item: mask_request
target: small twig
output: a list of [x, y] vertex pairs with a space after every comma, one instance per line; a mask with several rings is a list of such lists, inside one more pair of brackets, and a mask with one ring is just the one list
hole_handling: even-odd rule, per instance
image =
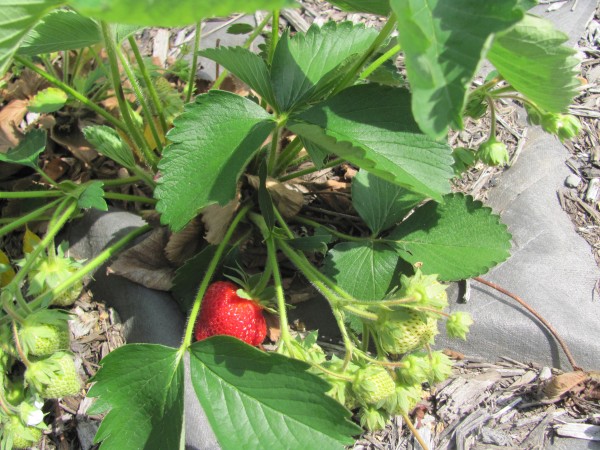
[[407, 426], [423, 450], [429, 450], [428, 446], [427, 445], [422, 438], [412, 422], [409, 417], [408, 414], [402, 414], [403, 419], [405, 422]]
[[554, 337], [562, 348], [569, 362], [575, 371], [579, 371], [583, 370], [576, 362], [566, 343], [550, 323], [545, 319], [536, 311], [523, 300], [519, 297], [496, 284], [478, 277], [473, 278], [473, 279], [494, 289], [501, 293], [510, 297], [516, 301], [541, 322]]

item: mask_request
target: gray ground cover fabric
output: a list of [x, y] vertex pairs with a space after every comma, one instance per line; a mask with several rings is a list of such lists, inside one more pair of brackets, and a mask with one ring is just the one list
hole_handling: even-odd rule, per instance
[[[570, 219], [561, 209], [556, 193], [569, 173], [564, 163], [569, 153], [556, 138], [544, 134], [538, 129], [530, 129], [528, 140], [516, 164], [501, 176], [499, 185], [490, 192], [488, 205], [501, 215], [513, 236], [512, 257], [484, 276], [521, 296], [545, 317], [565, 339], [579, 364], [588, 369], [600, 370], [600, 300], [592, 293], [600, 274], [587, 243], [575, 231]], [[443, 336], [438, 339], [438, 347], [448, 346], [470, 355], [478, 356], [492, 361], [501, 356], [569, 369], [569, 365], [553, 338], [532, 316], [511, 300], [484, 286], [473, 283], [471, 299], [465, 306], [452, 301], [452, 309], [470, 310], [476, 322], [467, 342], [448, 341]], [[140, 286], [115, 275], [106, 276], [103, 268], [96, 272], [91, 288], [96, 299], [114, 307], [122, 318], [128, 342], [150, 342], [173, 346], [179, 345], [186, 320], [169, 295]], [[89, 258], [143, 222], [134, 215], [120, 212], [103, 213], [91, 212], [69, 232], [73, 255]], [[195, 395], [186, 369], [186, 448], [191, 449], [217, 449], [218, 445]], [[575, 44], [593, 13], [596, 2], [581, 0], [573, 13], [567, 8], [545, 15], [542, 5], [537, 12], [549, 18], [571, 36], [570, 43]], [[328, 306], [321, 298], [298, 306], [291, 314], [292, 319], [298, 317], [331, 337], [335, 328], [328, 312]], [[597, 443], [557, 438], [548, 448], [561, 449], [583, 449], [600, 447]]]

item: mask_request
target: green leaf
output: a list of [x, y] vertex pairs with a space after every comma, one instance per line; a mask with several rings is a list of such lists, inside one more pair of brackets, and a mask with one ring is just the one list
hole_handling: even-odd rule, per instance
[[269, 231], [272, 231], [275, 225], [276, 218], [275, 217], [273, 200], [266, 186], [267, 178], [268, 174], [267, 169], [267, 161], [263, 160], [259, 168], [258, 202], [261, 214], [265, 221], [267, 227]]
[[290, 119], [289, 128], [302, 137], [315, 143], [327, 151], [338, 155], [386, 180], [440, 201], [443, 194], [450, 191], [449, 179], [453, 176], [451, 150], [448, 145], [437, 141], [421, 133], [412, 116], [410, 109], [410, 95], [407, 90], [377, 85], [359, 85], [348, 88], [335, 96]]
[[324, 254], [329, 250], [327, 245], [333, 241], [333, 235], [323, 227], [319, 227], [314, 230], [313, 235], [294, 238], [289, 240], [288, 243], [294, 248], [306, 252], [318, 252]]
[[175, 120], [174, 127], [168, 134], [168, 138], [172, 143], [165, 149], [159, 168], [162, 174], [154, 195], [158, 199], [157, 210], [162, 213], [161, 218], [162, 223], [167, 224], [175, 231], [181, 230], [203, 207], [216, 203], [224, 206], [235, 197], [238, 179], [249, 161], [275, 126], [275, 122], [267, 112], [252, 101], [225, 91], [210, 91], [210, 93], [196, 97], [195, 103], [187, 104], [183, 114]]
[[[368, 242], [344, 242], [336, 245], [327, 255], [322, 269], [324, 273], [334, 280], [340, 287], [358, 299], [374, 301], [383, 299], [390, 290], [398, 284], [399, 257], [395, 251], [386, 244], [372, 241]], [[345, 318], [355, 332], [362, 333], [363, 329], [363, 323], [361, 319], [347, 312]]]
[[25, 138], [15, 147], [7, 151], [7, 153], [0, 152], [0, 161], [16, 164], [24, 165], [33, 168], [38, 167], [37, 160], [39, 155], [44, 151], [46, 144], [46, 132], [40, 129], [36, 129], [26, 134]]
[[399, 259], [397, 253], [386, 244], [373, 241], [363, 242], [344, 242], [336, 245], [327, 255], [323, 268], [323, 272], [334, 280], [339, 286], [358, 299], [363, 300], [378, 300], [383, 299], [390, 289], [397, 284], [396, 271]]
[[38, 21], [42, 17], [50, 10], [63, 3], [61, 0], [0, 0], [0, 76], [4, 75], [10, 65], [12, 57], [17, 50], [23, 39], [29, 31]]
[[127, 168], [131, 168], [135, 166], [135, 162], [133, 154], [129, 146], [119, 135], [114, 129], [106, 126], [87, 126], [82, 130], [86, 139], [97, 151], [121, 165]]
[[397, 87], [403, 86], [406, 84], [403, 77], [396, 66], [394, 61], [390, 60], [387, 60], [372, 73], [367, 77], [368, 81], [373, 83], [377, 83], [385, 85]]
[[507, 259], [509, 255], [511, 236], [497, 215], [493, 214], [491, 209], [483, 206], [481, 202], [472, 200], [472, 197], [459, 194], [445, 196], [443, 203], [429, 202], [417, 209], [410, 217], [391, 232], [387, 239], [396, 241], [399, 255], [412, 264], [423, 262], [422, 271], [427, 274], [439, 274], [440, 280], [449, 281], [465, 279], [483, 274], [495, 265]]
[[228, 27], [227, 32], [227, 33], [232, 34], [238, 35], [239, 34], [246, 34], [251, 33], [254, 29], [254, 28], [251, 24], [245, 23], [235, 23]]
[[507, 29], [523, 17], [523, 12], [517, 7], [517, 0], [498, 0], [490, 1], [470, 0], [391, 0], [391, 6], [398, 19], [399, 42], [404, 52], [407, 75], [413, 94], [413, 114], [421, 129], [430, 136], [440, 137], [445, 134], [449, 126], [463, 128], [462, 114], [465, 104], [468, 87], [489, 47], [493, 34]]
[[330, 2], [345, 11], [353, 11], [379, 15], [388, 15], [390, 12], [389, 0], [331, 0]]
[[563, 44], [567, 41], [568, 36], [557, 30], [552, 23], [547, 20], [527, 14], [524, 19], [508, 31], [497, 36], [488, 54], [488, 58], [506, 80], [515, 88], [543, 109], [549, 112], [566, 112], [573, 99], [577, 95], [579, 83], [576, 77], [578, 60], [574, 55], [575, 50]]
[[99, 181], [93, 181], [86, 184], [84, 190], [80, 194], [78, 200], [78, 208], [92, 208], [97, 209], [103, 211], [108, 211], [108, 207], [106, 202], [104, 198], [104, 191], [103, 189], [104, 183]]
[[117, 450], [138, 448], [162, 450], [180, 448], [183, 429], [183, 370], [178, 349], [152, 344], [128, 344], [115, 350], [102, 359], [101, 368], [93, 378], [94, 384], [88, 393], [88, 397], [98, 397], [95, 402], [88, 410], [89, 415], [108, 412], [101, 424], [95, 437], [95, 443], [102, 441], [102, 450]]
[[30, 101], [28, 107], [29, 111], [39, 113], [51, 113], [60, 110], [65, 105], [68, 98], [67, 94], [63, 91], [57, 88], [50, 87], [38, 92]]
[[306, 150], [312, 161], [317, 168], [320, 169], [324, 166], [326, 158], [329, 156], [329, 152], [323, 149], [316, 144], [308, 140], [301, 138], [302, 144]]
[[402, 187], [386, 181], [361, 169], [353, 179], [352, 184], [352, 201], [355, 209], [372, 231], [376, 235], [401, 221], [415, 206], [425, 199], [422, 195], [416, 194]]
[[199, 52], [200, 55], [213, 60], [235, 75], [255, 91], [271, 105], [276, 106], [275, 99], [269, 76], [269, 70], [264, 60], [256, 54], [242, 47], [221, 47], [219, 48], [207, 49]]
[[329, 384], [317, 376], [307, 372], [309, 366], [303, 362], [287, 358], [279, 354], [263, 352], [231, 337], [218, 336], [192, 344], [190, 361], [192, 382], [197, 395], [221, 446], [224, 450], [253, 449], [263, 448], [268, 449], [304, 450], [308, 447], [322, 450], [333, 449], [343, 449], [345, 445], [354, 443], [351, 436], [360, 433], [360, 429], [349, 420], [350, 412], [325, 394], [329, 389]]
[[313, 24], [306, 33], [298, 33], [291, 37], [286, 32], [281, 37], [276, 48], [271, 68], [271, 78], [277, 103], [281, 111], [289, 111], [294, 107], [321, 97], [333, 88], [339, 77], [350, 64], [369, 48], [378, 34], [374, 28], [366, 28], [362, 25], [354, 25], [350, 22], [337, 23], [329, 22], [321, 27]]
[[149, 26], [173, 27], [191, 24], [210, 17], [224, 17], [234, 13], [253, 13], [258, 10], [270, 10], [296, 6], [292, 0], [249, 0], [242, 2], [235, 0], [216, 0], [204, 1], [200, 3], [196, 0], [180, 0], [175, 4], [170, 0], [71, 0], [70, 5], [85, 15], [109, 22]]
[[28, 33], [17, 53], [29, 56], [66, 50], [70, 50], [82, 48], [90, 46], [102, 41], [101, 32], [96, 22], [89, 18], [82, 16], [75, 11], [62, 9], [54, 11], [43, 17], [41, 21]]
[[119, 24], [113, 24], [114, 35], [117, 42], [120, 43], [126, 39], [133, 35], [138, 31], [145, 27], [137, 25]]

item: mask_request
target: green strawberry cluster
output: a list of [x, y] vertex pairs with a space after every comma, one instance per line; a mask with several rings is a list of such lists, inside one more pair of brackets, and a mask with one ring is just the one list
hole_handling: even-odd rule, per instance
[[[2, 450], [16, 448], [27, 448], [36, 445], [47, 426], [44, 422], [44, 414], [42, 407], [46, 399], [59, 398], [76, 394], [81, 390], [81, 384], [72, 355], [68, 352], [70, 345], [70, 335], [68, 327], [69, 314], [62, 310], [50, 309], [39, 309], [11, 325], [0, 326], [0, 446]], [[24, 371], [18, 367], [24, 365]]]
[[[328, 360], [316, 342], [316, 334], [311, 334], [304, 340], [297, 340], [280, 352], [294, 358], [303, 360], [312, 365], [312, 371], [330, 383], [329, 395], [351, 410], [356, 410], [357, 418], [365, 429], [374, 430], [383, 428], [392, 416], [408, 414], [422, 398], [424, 382], [430, 385], [443, 381], [451, 374], [452, 360], [440, 351], [432, 351], [430, 346], [438, 332], [438, 320], [445, 318], [447, 336], [464, 339], [473, 321], [467, 313], [459, 312], [449, 315], [443, 311], [448, 305], [446, 287], [440, 283], [435, 275], [425, 275], [417, 268], [414, 276], [401, 276], [401, 286], [390, 298], [377, 302], [365, 302], [355, 305], [354, 311], [361, 310], [368, 314], [356, 315], [362, 320], [377, 355], [373, 358], [361, 348], [355, 347], [350, 360], [345, 361], [334, 355]], [[357, 344], [360, 336], [354, 336]]]

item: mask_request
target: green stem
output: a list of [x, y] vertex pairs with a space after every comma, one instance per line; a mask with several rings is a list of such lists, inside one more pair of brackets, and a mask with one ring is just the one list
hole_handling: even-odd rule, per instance
[[190, 68], [190, 75], [188, 81], [188, 87], [186, 96], [185, 103], [189, 103], [195, 89], [196, 72], [197, 68], [198, 58], [198, 54], [200, 46], [201, 32], [201, 28], [202, 22], [198, 21], [195, 28], [195, 36], [191, 67]]
[[319, 168], [315, 166], [295, 172], [288, 174], [278, 178], [279, 182], [283, 182], [299, 177], [312, 173], [313, 173], [326, 168], [334, 167], [344, 162], [345, 160], [341, 158], [337, 158], [325, 164]]
[[469, 92], [469, 97], [473, 96], [475, 94], [479, 93], [479, 91], [484, 91], [487, 95], [487, 91], [497, 85], [502, 79], [503, 78], [497, 77], [496, 77], [489, 81], [489, 82], [485, 83]]
[[41, 294], [30, 302], [30, 306], [35, 309], [44, 304], [46, 300], [51, 299], [59, 295], [68, 289], [77, 282], [83, 279], [85, 276], [94, 271], [116, 254], [125, 246], [141, 235], [152, 229], [151, 225], [144, 225], [131, 232], [104, 250], [81, 268], [51, 290]]
[[396, 16], [392, 13], [374, 41], [361, 57], [348, 72], [331, 94], [332, 97], [352, 84], [353, 80], [365, 64], [395, 29], [396, 21]]
[[0, 410], [2, 410], [6, 416], [14, 415], [18, 413], [18, 409], [10, 404], [5, 398], [4, 395], [4, 389], [0, 389]]
[[279, 27], [280, 11], [281, 10], [277, 9], [273, 11], [272, 18], [272, 22], [271, 43], [268, 57], [268, 61], [269, 67], [272, 63], [276, 47], [279, 40]]
[[[342, 307], [345, 310], [357, 316], [370, 321], [377, 321], [379, 317], [375, 314], [353, 306], [349, 304], [343, 304]], [[345, 299], [341, 299], [342, 303]]]
[[363, 80], [367, 78], [378, 68], [389, 59], [401, 50], [400, 44], [396, 44], [396, 45], [382, 55], [378, 58], [372, 63], [360, 74], [359, 78]]
[[487, 96], [488, 103], [490, 107], [491, 119], [491, 124], [490, 128], [489, 137], [488, 139], [495, 139], [496, 135], [496, 111], [493, 99], [491, 96]]
[[393, 362], [391, 361], [377, 359], [370, 356], [365, 352], [360, 350], [355, 350], [359, 357], [374, 364], [393, 368], [404, 367], [406, 364], [402, 362], [398, 361]]
[[[21, 283], [39, 256], [46, 248], [49, 244], [53, 242], [55, 237], [77, 209], [77, 200], [69, 198], [65, 199], [58, 207], [64, 211], [56, 220], [51, 221], [46, 235], [27, 257], [25, 263], [10, 283], [10, 285], [13, 285], [18, 290]], [[60, 207], [60, 206], [64, 205], [64, 209]]]
[[162, 141], [162, 137], [160, 136], [155, 124], [153, 115], [147, 102], [138, 80], [134, 73], [130, 63], [127, 57], [119, 46], [114, 46], [118, 57], [136, 96], [141, 107], [156, 145], [157, 150], [162, 153], [163, 148]]
[[229, 226], [222, 241], [218, 246], [213, 257], [209, 263], [195, 299], [188, 321], [183, 342], [180, 348], [181, 356], [191, 344], [196, 319], [200, 310], [202, 299], [228, 243], [241, 220], [246, 216], [252, 205], [248, 204], [241, 209], [236, 215]]
[[24, 321], [24, 318], [17, 313], [17, 312], [13, 310], [11, 305], [7, 304], [10, 301], [8, 296], [4, 296], [3, 303], [2, 307], [8, 316], [2, 318], [0, 322], [0, 326], [4, 326], [11, 321], [21, 323]]
[[360, 242], [370, 242], [374, 240], [370, 237], [358, 237], [346, 234], [338, 231], [332, 228], [310, 219], [300, 216], [295, 216], [293, 219], [294, 221], [308, 225], [314, 228], [322, 228], [331, 234], [341, 239], [349, 241]]
[[[322, 284], [329, 290], [333, 292], [342, 299], [351, 300], [349, 301], [356, 300], [352, 296], [338, 286], [338, 285], [316, 269], [312, 265], [302, 253], [297, 251], [291, 247], [282, 239], [277, 239], [277, 245], [293, 264], [307, 277], [310, 282], [314, 283], [318, 282]], [[339, 299], [335, 298], [334, 302], [335, 304], [339, 303]]]
[[14, 340], [15, 347], [19, 356], [19, 358], [26, 368], [29, 368], [30, 364], [31, 364], [22, 348], [20, 341], [16, 323], [14, 320], [12, 323], [13, 338]]
[[141, 203], [154, 205], [159, 201], [152, 198], [141, 196], [131, 195], [112, 192], [105, 192], [104, 197], [108, 199], [128, 201], [137, 202], [141, 202]]
[[106, 187], [120, 186], [128, 184], [132, 184], [142, 180], [141, 176], [136, 175], [132, 176], [121, 178], [101, 180], [96, 180], [102, 183], [105, 188]]
[[153, 103], [153, 106], [159, 118], [162, 130], [161, 129], [163, 135], [167, 132], [168, 128], [162, 103], [155, 88], [154, 84], [150, 76], [141, 54], [135, 38], [132, 35], [128, 40], [146, 87], [149, 93]]
[[275, 170], [279, 149], [281, 137], [281, 132], [282, 134], [283, 127], [277, 126], [275, 130], [273, 131], [271, 144], [267, 166], [267, 174], [273, 176]]
[[126, 125], [126, 134], [130, 135], [136, 145], [141, 151], [148, 164], [149, 164], [156, 170], [157, 157], [152, 153], [139, 129], [131, 117], [129, 107], [125, 98], [121, 83], [121, 77], [119, 71], [117, 52], [116, 46], [108, 24], [103, 21], [101, 25], [106, 51], [108, 56], [112, 82], [116, 97], [118, 102], [120, 113]]
[[354, 347], [347, 331], [343, 316], [339, 309], [333, 305], [332, 309], [336, 322], [341, 333], [345, 349], [345, 354], [344, 361], [342, 367], [342, 371], [345, 371], [352, 358], [353, 351]]
[[75, 81], [77, 77], [81, 66], [81, 62], [83, 58], [83, 53], [84, 49], [79, 49], [81, 50], [77, 51], [73, 69], [72, 78]]
[[63, 91], [77, 100], [91, 110], [95, 112], [102, 117], [108, 122], [125, 133], [130, 133], [126, 125], [126, 124], [113, 116], [105, 110], [77, 91], [64, 83], [54, 76], [41, 69], [31, 62], [22, 57], [17, 55], [14, 59], [30, 69]]
[[63, 54], [63, 62], [62, 66], [63, 74], [63, 82], [68, 85], [68, 73], [70, 60], [69, 55], [69, 51], [64, 49]]
[[[281, 276], [277, 260], [275, 242], [273, 236], [262, 234], [266, 241], [269, 265], [272, 271], [277, 303], [280, 322], [281, 338], [285, 345], [289, 346], [292, 339], [290, 334], [284, 295]], [[268, 230], [264, 230], [268, 233]]]
[[59, 79], [59, 76], [53, 64], [47, 55], [41, 54], [43, 55], [39, 55], [39, 57], [46, 69], [47, 73], [51, 74], [54, 78]]
[[[248, 49], [256, 38], [259, 35], [270, 20], [273, 14], [268, 14], [254, 30], [249, 36], [242, 47]], [[210, 90], [215, 90], [219, 88], [229, 73], [228, 71], [224, 69], [216, 80]]]
[[366, 323], [363, 323], [362, 338], [362, 351], [366, 353], [368, 351], [370, 342], [370, 336], [371, 334], [369, 328]]
[[39, 167], [37, 165], [33, 167], [35, 168], [34, 169], [41, 177], [42, 178], [48, 182], [51, 186], [58, 187], [58, 184], [50, 177]]
[[40, 190], [39, 191], [20, 191], [4, 192], [0, 192], [0, 199], [13, 199], [36, 198], [60, 197], [65, 195], [64, 192], [51, 190], [52, 191]]
[[293, 239], [295, 237], [293, 233], [287, 224], [285, 220], [277, 208], [273, 208], [274, 213], [277, 220], [289, 239]]
[[276, 167], [276, 173], [278, 174], [286, 170], [287, 168], [294, 159], [298, 153], [302, 148], [302, 141], [297, 135], [281, 152], [278, 159]]

